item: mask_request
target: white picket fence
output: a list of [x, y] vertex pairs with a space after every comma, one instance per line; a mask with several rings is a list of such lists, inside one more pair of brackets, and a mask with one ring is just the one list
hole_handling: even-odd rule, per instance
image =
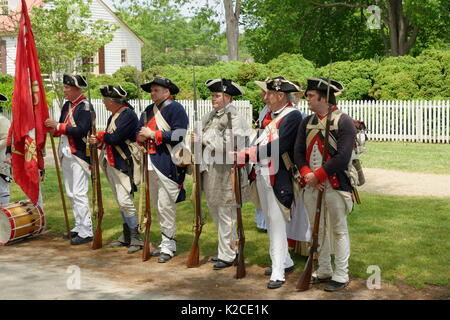
[[[408, 100], [404, 101], [338, 101], [338, 107], [354, 119], [364, 121], [368, 129], [368, 135], [370, 140], [375, 141], [393, 141], [439, 143], [450, 143], [450, 100], [420, 101], [415, 101]], [[308, 109], [306, 101], [302, 100], [299, 104], [299, 109], [308, 114], [312, 113]]]
[[[369, 138], [374, 141], [395, 141], [437, 143], [450, 143], [450, 100], [420, 101], [339, 101], [338, 106], [353, 118], [364, 121], [367, 126]], [[104, 129], [110, 114], [105, 108], [100, 98], [92, 100], [97, 116], [97, 125], [98, 129]], [[252, 106], [249, 101], [234, 101], [236, 105], [250, 125], [252, 121]], [[197, 101], [199, 119], [212, 109], [211, 100], [201, 100]], [[188, 114], [190, 124], [194, 123], [193, 100], [180, 100], [179, 102], [185, 107]], [[137, 99], [129, 102], [135, 107], [135, 111], [139, 115], [150, 102], [142, 99], [140, 108]], [[53, 108], [50, 108], [50, 114], [52, 119], [59, 119], [60, 110], [55, 99]], [[302, 100], [299, 104], [299, 109], [308, 114], [310, 113], [306, 101]], [[9, 118], [11, 117], [9, 110], [4, 110], [5, 115]]]
[[[102, 99], [92, 99], [91, 101], [94, 107], [96, 114], [96, 125], [98, 129], [105, 129], [107, 124], [107, 120], [111, 114], [105, 107]], [[250, 126], [252, 122], [252, 106], [249, 101], [243, 100], [237, 100], [233, 102], [237, 109], [246, 119]], [[199, 121], [205, 115], [212, 110], [212, 105], [211, 100], [197, 100], [197, 114]], [[177, 100], [180, 104], [184, 106], [188, 115], [190, 124], [193, 124], [195, 119], [194, 110], [194, 105], [193, 100]], [[141, 103], [137, 100], [130, 100], [128, 101], [133, 107], [139, 118], [143, 110], [152, 102], [148, 100], [141, 100]], [[49, 109], [51, 119], [59, 119], [61, 110], [56, 99], [53, 102], [53, 107]]]

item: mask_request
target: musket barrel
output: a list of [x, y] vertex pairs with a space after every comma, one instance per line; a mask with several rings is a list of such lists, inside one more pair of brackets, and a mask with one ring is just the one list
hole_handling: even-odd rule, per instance
[[[93, 197], [94, 199], [94, 213], [97, 217], [97, 224], [92, 244], [92, 249], [96, 250], [102, 247], [102, 230], [101, 228], [104, 211], [102, 199], [99, 162], [97, 147], [93, 145], [90, 151], [90, 155], [93, 172], [91, 173], [93, 176], [93, 186], [92, 186], [94, 193]], [[91, 101], [90, 88], [89, 82], [86, 76], [86, 80], [88, 91], [88, 98], [89, 106], [91, 114], [91, 134], [96, 136], [96, 115]]]
[[[149, 175], [148, 166], [148, 140], [144, 142], [146, 152], [143, 155], [144, 176], [145, 178], [145, 212], [146, 222], [144, 238], [144, 243], [142, 257], [142, 259], [145, 263], [150, 257], [150, 238], [151, 218], [150, 195]], [[148, 119], [146, 111], [144, 109], [144, 124], [147, 125]]]
[[[194, 200], [195, 202], [194, 206], [195, 212], [195, 224], [194, 228], [195, 233], [192, 245], [187, 259], [186, 264], [188, 268], [196, 267], [200, 264], [199, 257], [200, 250], [199, 247], [199, 239], [202, 231], [203, 221], [201, 207], [201, 179], [200, 166], [199, 162], [201, 150], [201, 144], [197, 145], [193, 139], [191, 139], [191, 150], [193, 154], [194, 159], [193, 163], [194, 179], [194, 186], [193, 191], [195, 194]], [[201, 132], [198, 132], [198, 128], [197, 124], [198, 120], [198, 113], [195, 71], [195, 67], [193, 67], [193, 85], [194, 93], [193, 97], [194, 101], [194, 131], [196, 135], [201, 135]]]

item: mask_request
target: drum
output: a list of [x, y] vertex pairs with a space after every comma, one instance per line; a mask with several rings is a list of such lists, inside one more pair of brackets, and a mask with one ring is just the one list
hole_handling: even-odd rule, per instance
[[29, 199], [17, 202], [11, 203], [3, 207], [0, 207], [0, 246], [6, 245], [8, 243], [42, 233], [45, 229], [45, 218], [42, 210], [38, 205], [34, 205]]

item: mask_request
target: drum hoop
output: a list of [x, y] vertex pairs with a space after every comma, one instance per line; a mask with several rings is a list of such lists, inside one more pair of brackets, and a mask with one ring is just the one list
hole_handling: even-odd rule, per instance
[[20, 240], [20, 239], [29, 237], [33, 237], [36, 233], [31, 233], [29, 234], [23, 235], [12, 240], [10, 240], [4, 245], [9, 245], [15, 243], [15, 242]]
[[8, 241], [3, 244], [5, 244], [9, 241], [14, 238], [15, 234], [15, 230], [16, 226], [14, 219], [13, 220], [12, 216], [9, 211], [4, 208], [0, 208], [6, 215], [7, 216], [10, 223], [11, 228], [10, 237]]

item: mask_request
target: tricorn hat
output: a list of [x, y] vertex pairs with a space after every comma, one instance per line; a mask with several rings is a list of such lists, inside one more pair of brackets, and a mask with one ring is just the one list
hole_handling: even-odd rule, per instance
[[1, 94], [0, 95], [0, 102], [7, 102], [8, 100], [8, 99], [5, 95]]
[[85, 88], [87, 87], [87, 83], [85, 77], [80, 75], [74, 75], [66, 73], [63, 76], [63, 84], [76, 87], [79, 88]]
[[230, 95], [231, 96], [236, 96], [240, 95], [245, 94], [245, 92], [240, 86], [228, 79], [210, 79], [205, 82], [205, 84], [211, 92], [223, 92]]
[[151, 91], [151, 85], [155, 84], [166, 88], [170, 90], [170, 94], [174, 95], [178, 93], [179, 89], [170, 79], [161, 77], [156, 77], [151, 81], [140, 86], [145, 91], [150, 93]]
[[267, 83], [264, 81], [255, 81], [255, 82], [265, 93], [267, 90]]
[[100, 88], [100, 91], [103, 97], [113, 98], [120, 99], [126, 98], [127, 94], [127, 92], [119, 85], [115, 86], [111, 85], [105, 85]]
[[[328, 79], [324, 78], [308, 78], [307, 81], [307, 87], [305, 93], [309, 90], [313, 90], [322, 91], [326, 92], [328, 87]], [[339, 82], [335, 80], [330, 79], [330, 93], [335, 95], [336, 96], [337, 96], [342, 93], [344, 89], [343, 85]]]
[[278, 76], [279, 77], [271, 78], [267, 78], [265, 81], [267, 88], [267, 90], [271, 90], [275, 91], [288, 93], [291, 92], [297, 92], [301, 91], [300, 87], [290, 81], [285, 79], [284, 77]]

